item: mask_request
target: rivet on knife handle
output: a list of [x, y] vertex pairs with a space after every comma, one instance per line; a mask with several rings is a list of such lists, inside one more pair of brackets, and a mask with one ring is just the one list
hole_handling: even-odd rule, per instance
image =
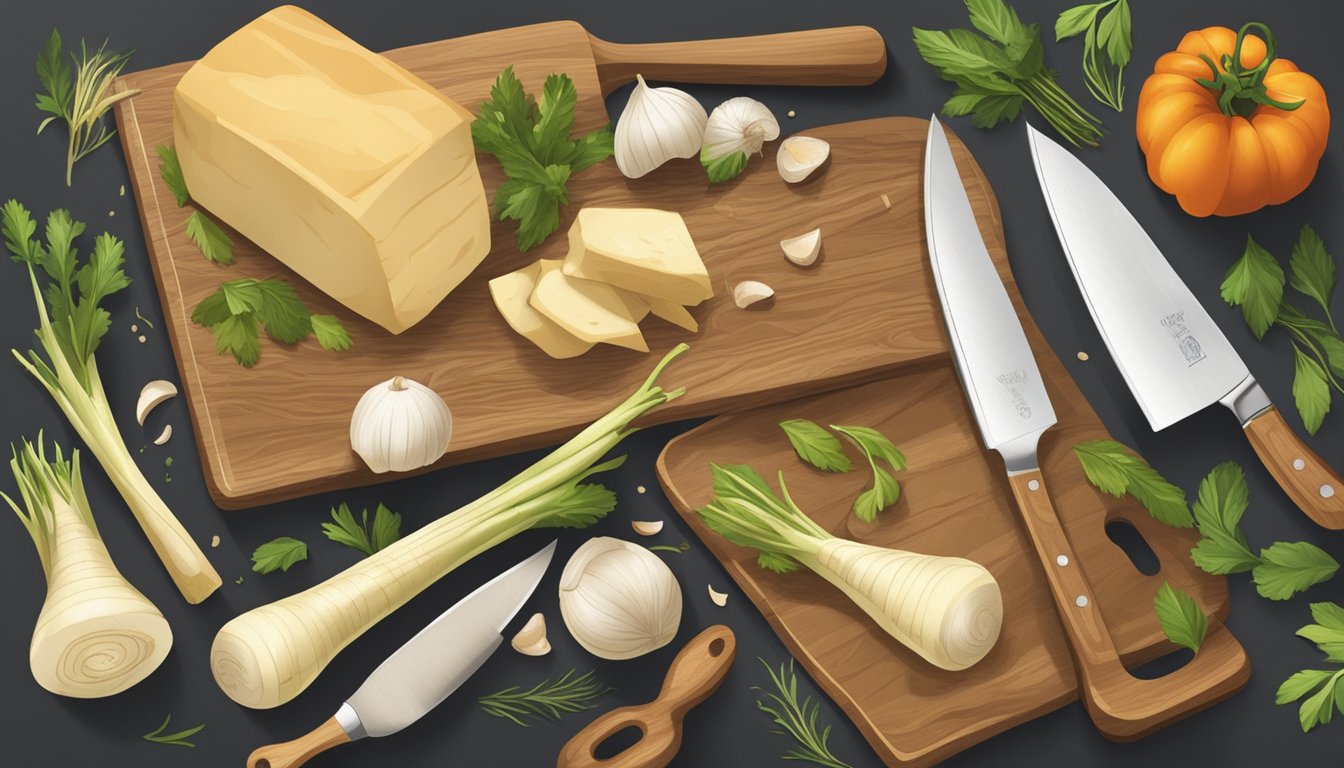
[[[736, 640], [731, 629], [723, 625], [713, 625], [687, 643], [672, 662], [657, 699], [645, 704], [619, 708], [598, 718], [573, 737], [562, 749], [557, 760], [557, 768], [660, 768], [669, 764], [681, 746], [683, 718], [690, 710], [710, 696], [724, 680], [735, 658]], [[640, 740], [618, 754], [605, 759], [596, 757], [596, 749], [609, 738], [628, 727], [637, 727], [642, 733]]]
[[1332, 530], [1344, 529], [1344, 480], [1307, 446], [1287, 424], [1277, 409], [1272, 406], [1246, 422], [1244, 428], [1247, 438], [1265, 466], [1279, 485], [1298, 507], [1319, 525]]

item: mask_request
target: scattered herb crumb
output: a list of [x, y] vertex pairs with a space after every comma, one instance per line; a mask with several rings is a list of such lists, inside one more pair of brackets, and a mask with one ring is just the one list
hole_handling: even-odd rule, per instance
[[244, 582], [244, 577], [240, 576], [233, 582], [238, 585], [242, 585]]
[[111, 217], [115, 217], [116, 213], [115, 210], [109, 210], [108, 212], [108, 216]]
[[261, 574], [265, 574], [280, 570], [286, 572], [296, 563], [307, 559], [307, 547], [305, 543], [291, 537], [280, 537], [261, 545], [252, 553], [253, 571]]
[[612, 691], [596, 679], [594, 670], [577, 676], [572, 668], [553, 681], [548, 678], [525, 692], [517, 685], [480, 698], [479, 703], [482, 709], [491, 716], [504, 718], [524, 727], [528, 727], [530, 723], [522, 718], [536, 717], [558, 721], [563, 715], [592, 709], [596, 706], [594, 700]]
[[119, 196], [125, 196], [125, 186], [123, 183], [119, 188]]
[[637, 493], [641, 494], [645, 494], [647, 490], [645, 486], [641, 485], [637, 487]]
[[138, 342], [142, 344], [146, 343], [147, 340], [145, 334], [144, 336], [143, 334], [138, 336]]
[[786, 113], [788, 118], [795, 118], [797, 113], [796, 112], [796, 111], [791, 109]]
[[167, 456], [164, 461], [165, 467], [171, 467], [173, 464], [173, 459], [171, 456]]
[[135, 309], [135, 317], [146, 325], [150, 330], [154, 329], [154, 326], [152, 322], [141, 314], [139, 307], [137, 306]]
[[132, 333], [137, 333], [138, 331], [138, 327], [135, 323], [131, 324], [130, 329]]
[[1077, 356], [1078, 360], [1083, 361], [1087, 361], [1091, 358], [1088, 353], [1084, 351], [1078, 351]]
[[690, 547], [687, 542], [682, 542], [681, 544], [673, 546], [674, 545], [653, 545], [646, 547], [651, 551], [664, 551], [679, 554], [688, 551]]
[[171, 718], [170, 712], [161, 725], [153, 731], [142, 736], [143, 739], [155, 743], [172, 745], [192, 748], [196, 745], [187, 739], [204, 729], [204, 724], [169, 734], [162, 733], [167, 727]]
[[220, 547], [221, 539], [219, 535], [214, 535], [211, 539], [210, 545], [212, 548], [216, 548]]
[[171, 483], [172, 481], [172, 477], [170, 473], [165, 472], [165, 476], [164, 479], [165, 483]]

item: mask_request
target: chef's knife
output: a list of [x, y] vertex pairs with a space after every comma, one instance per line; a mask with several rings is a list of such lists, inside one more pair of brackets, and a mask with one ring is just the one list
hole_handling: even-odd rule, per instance
[[1344, 529], [1344, 480], [1297, 437], [1270, 401], [1229, 342], [1132, 215], [1098, 177], [1068, 151], [1028, 126], [1028, 133], [1038, 179], [1057, 232], [1079, 287], [1106, 345], [1154, 431], [1158, 431], [1218, 401], [1235, 413], [1256, 453], [1294, 503], [1318, 524], [1331, 529]]
[[260, 747], [249, 756], [247, 768], [296, 768], [322, 751], [365, 737], [379, 737], [394, 734], [421, 718], [465, 682], [501, 645], [503, 628], [517, 614], [537, 586], [550, 563], [556, 546], [554, 541], [545, 548], [491, 580], [445, 611], [382, 662], [333, 716], [304, 737], [288, 742]]
[[925, 219], [928, 250], [958, 373], [986, 447], [1001, 454], [1015, 501], [1042, 565], [1078, 669], [1082, 699], [1100, 732], [1117, 741], [1137, 738], [1238, 691], [1250, 677], [1245, 653], [1228, 631], [1213, 632], [1190, 664], [1165, 677], [1147, 680], [1131, 676], [1122, 663], [1087, 578], [1054, 509], [1039, 466], [1036, 449], [1041, 435], [1057, 422], [1052, 405], [1023, 328], [985, 246], [940, 122], [931, 118], [925, 161]]

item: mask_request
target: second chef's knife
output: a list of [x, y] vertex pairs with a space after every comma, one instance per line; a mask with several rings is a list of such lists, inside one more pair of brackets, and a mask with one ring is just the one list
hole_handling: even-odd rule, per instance
[[362, 738], [387, 736], [404, 729], [434, 708], [471, 676], [501, 645], [503, 628], [518, 613], [541, 580], [557, 547], [554, 541], [545, 548], [476, 589], [439, 616], [381, 663], [333, 716], [304, 737], [288, 742], [260, 747], [249, 756], [247, 768], [296, 768], [327, 749]]
[[1331, 529], [1344, 529], [1344, 480], [1297, 437], [1270, 401], [1230, 343], [1131, 214], [1098, 177], [1070, 152], [1028, 126], [1028, 133], [1038, 179], [1057, 232], [1077, 282], [1106, 345], [1155, 432], [1218, 401], [1237, 415], [1255, 452], [1293, 502], [1318, 524]]
[[1246, 655], [1231, 633], [1223, 630], [1212, 633], [1190, 663], [1170, 675], [1152, 680], [1135, 678], [1124, 667], [1087, 578], [1054, 509], [1039, 466], [1036, 447], [1042, 434], [1056, 423], [1055, 413], [1024, 331], [985, 246], [940, 122], [931, 118], [925, 163], [925, 216], [927, 245], [958, 374], [987, 447], [1001, 454], [1016, 504], [1043, 568], [1080, 677], [1080, 694], [1093, 721], [1104, 735], [1115, 740], [1133, 740], [1234, 693], [1248, 682], [1250, 669]]

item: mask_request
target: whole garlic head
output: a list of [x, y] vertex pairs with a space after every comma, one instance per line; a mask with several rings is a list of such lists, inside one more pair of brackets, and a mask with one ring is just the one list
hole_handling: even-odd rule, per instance
[[775, 117], [764, 104], [748, 97], [735, 97], [722, 103], [709, 115], [704, 134], [701, 157], [703, 161], [711, 161], [727, 155], [740, 152], [750, 155], [760, 152], [764, 142], [778, 138], [780, 129]]
[[580, 546], [568, 562], [561, 576], [559, 592], [561, 613], [567, 628], [580, 645], [599, 658], [619, 660], [641, 656], [669, 643], [676, 635], [682, 612], [682, 594], [675, 577], [666, 564], [652, 552], [633, 543], [609, 537], [595, 537]]
[[438, 394], [422, 384], [400, 376], [396, 376], [370, 388], [357, 403], [351, 419], [350, 436], [352, 448], [375, 473], [412, 470], [434, 463], [446, 452], [452, 434], [452, 417], [449, 408]]
[[681, 90], [669, 87], [649, 88], [640, 74], [636, 74], [637, 84], [617, 123], [614, 134], [614, 156], [620, 172], [628, 178], [642, 177], [672, 158], [689, 158], [699, 153], [708, 117], [706, 111], [695, 98]]

